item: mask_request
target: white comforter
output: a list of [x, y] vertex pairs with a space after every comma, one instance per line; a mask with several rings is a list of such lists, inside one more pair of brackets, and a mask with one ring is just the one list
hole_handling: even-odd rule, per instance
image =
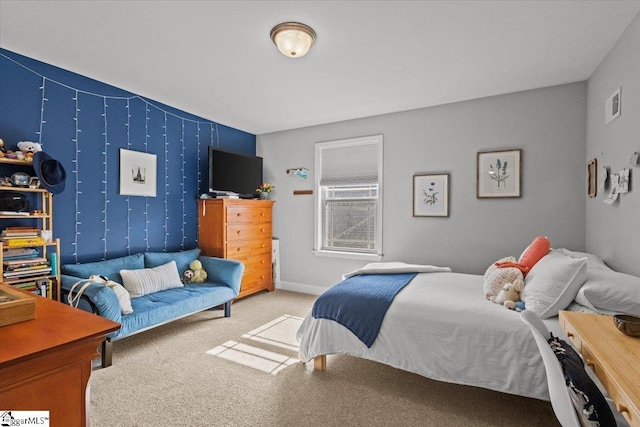
[[[319, 355], [332, 354], [347, 354], [379, 362], [437, 380], [480, 387], [545, 400], [549, 399], [543, 362], [529, 328], [520, 320], [519, 313], [488, 301], [483, 296], [483, 276], [445, 272], [419, 274], [395, 298], [385, 317], [378, 336], [371, 348], [367, 348], [356, 336], [343, 326], [331, 320], [313, 318], [309, 313], [296, 334], [300, 344], [300, 359], [306, 362]], [[554, 335], [563, 336], [556, 317], [545, 322]]]

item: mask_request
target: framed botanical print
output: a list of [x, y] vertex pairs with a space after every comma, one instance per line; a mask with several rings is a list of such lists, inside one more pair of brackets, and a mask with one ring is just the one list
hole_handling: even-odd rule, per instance
[[448, 217], [448, 189], [449, 173], [443, 174], [415, 174], [413, 177], [413, 217]]
[[498, 198], [521, 197], [521, 149], [515, 149], [511, 150], [507, 150], [484, 152], [477, 152], [477, 198]]

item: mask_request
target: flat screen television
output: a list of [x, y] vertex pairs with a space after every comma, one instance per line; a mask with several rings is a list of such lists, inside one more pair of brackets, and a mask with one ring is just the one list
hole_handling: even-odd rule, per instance
[[212, 194], [230, 192], [239, 194], [243, 198], [252, 198], [258, 196], [256, 189], [262, 184], [263, 164], [263, 159], [260, 157], [246, 155], [214, 147], [209, 147], [208, 159], [209, 177], [209, 192]]

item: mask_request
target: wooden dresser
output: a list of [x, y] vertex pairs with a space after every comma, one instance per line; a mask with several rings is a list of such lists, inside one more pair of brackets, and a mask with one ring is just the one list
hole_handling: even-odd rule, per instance
[[198, 229], [199, 247], [204, 255], [237, 260], [243, 262], [245, 267], [239, 298], [264, 290], [273, 291], [272, 266], [272, 211], [273, 201], [263, 200], [217, 199], [198, 199], [199, 223]]
[[106, 335], [120, 328], [120, 324], [43, 297], [36, 297], [35, 319], [0, 327], [0, 411], [14, 410], [49, 411], [50, 426], [83, 427], [89, 425], [89, 391], [88, 384], [92, 369], [92, 360], [98, 356], [97, 348], [104, 339]]
[[640, 338], [627, 336], [616, 329], [611, 316], [577, 312], [559, 311], [559, 323], [582, 356], [586, 364], [590, 366], [614, 402], [617, 410], [622, 413], [631, 427], [640, 427]]

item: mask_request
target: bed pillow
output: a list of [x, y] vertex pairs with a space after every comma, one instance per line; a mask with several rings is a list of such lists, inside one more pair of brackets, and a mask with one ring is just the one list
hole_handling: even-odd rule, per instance
[[575, 298], [576, 302], [593, 310], [603, 314], [613, 314], [622, 312], [631, 314], [640, 315], [640, 278], [635, 276], [618, 272], [607, 267], [605, 268], [588, 269], [585, 282], [579, 290]]
[[586, 258], [574, 258], [568, 257], [557, 251], [551, 251], [533, 266], [525, 279], [525, 287], [521, 295], [521, 299], [525, 304], [526, 309], [534, 311], [540, 318], [544, 319], [555, 316], [572, 302], [585, 280], [586, 274]]
[[523, 280], [523, 274], [518, 268], [512, 267], [508, 267], [506, 268], [495, 268], [484, 280], [483, 285], [485, 298], [489, 299], [492, 297], [496, 297], [505, 284], [512, 283], [517, 279]]
[[554, 250], [561, 253], [564, 255], [574, 258], [587, 258], [587, 269], [596, 268], [604, 268], [609, 269], [604, 260], [596, 255], [586, 252], [572, 251], [568, 249], [564, 248], [559, 248]]
[[507, 267], [514, 267], [520, 269], [525, 277], [539, 260], [549, 253], [550, 249], [550, 241], [545, 237], [540, 236], [535, 238], [529, 246], [522, 253], [517, 263], [507, 262], [502, 262], [498, 263], [498, 267], [502, 268]]
[[157, 267], [134, 270], [121, 270], [120, 273], [123, 279], [123, 285], [127, 290], [132, 298], [134, 298], [172, 288], [182, 287], [183, 286], [174, 260], [168, 263]]

